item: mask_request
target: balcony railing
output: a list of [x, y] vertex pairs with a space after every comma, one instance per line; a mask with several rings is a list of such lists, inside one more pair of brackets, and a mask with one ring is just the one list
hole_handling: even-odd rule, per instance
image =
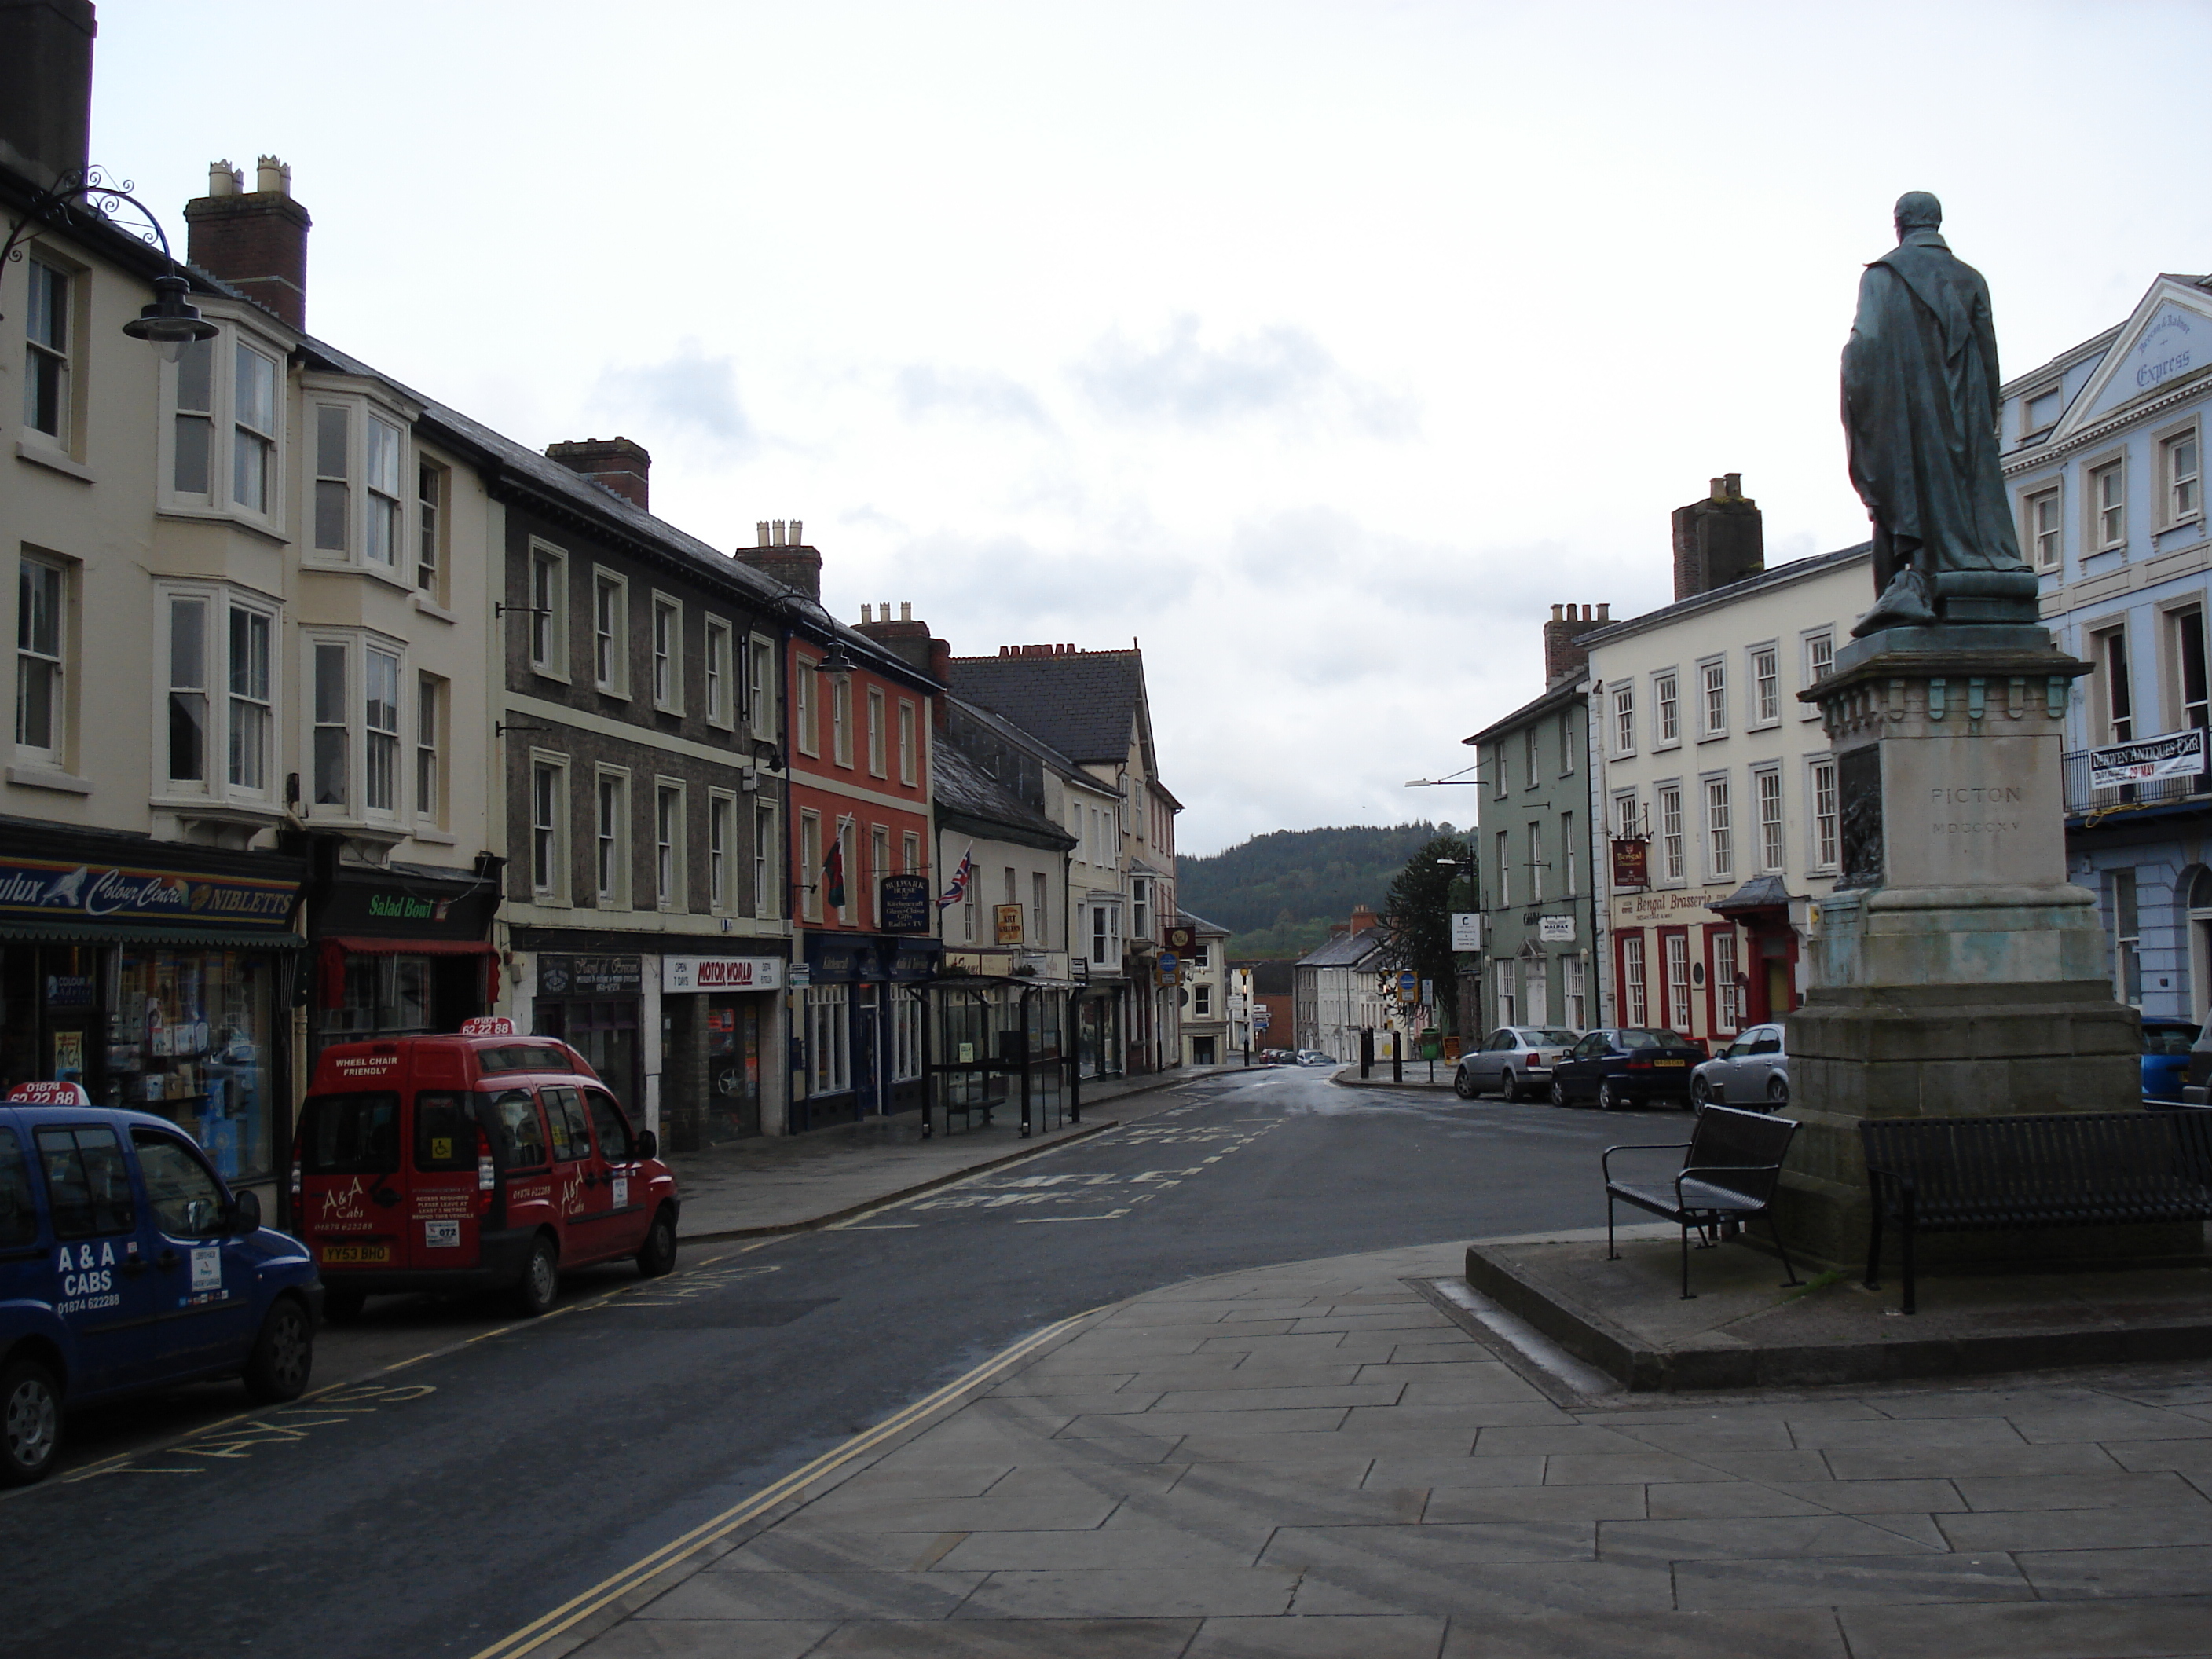
[[2069, 818], [2087, 817], [2200, 801], [2212, 806], [2212, 781], [2204, 774], [2189, 774], [2106, 788], [2091, 788], [2090, 750], [2080, 750], [2062, 755], [2065, 815]]

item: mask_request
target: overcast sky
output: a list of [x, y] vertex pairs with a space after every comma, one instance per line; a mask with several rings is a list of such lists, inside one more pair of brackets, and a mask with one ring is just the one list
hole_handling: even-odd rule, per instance
[[1835, 370], [1861, 264], [1890, 246], [1889, 208], [1907, 188], [1940, 194], [1953, 246], [1990, 280], [2005, 372], [2015, 374], [2124, 316], [2159, 270], [2212, 270], [2201, 68], [2212, 56], [2212, 9], [2200, 3], [1802, 5], [1361, 3], [747, 3], [103, 0], [92, 153], [180, 225], [210, 161], [280, 155], [313, 219], [307, 319], [313, 331], [529, 444], [623, 433], [650, 448], [659, 513], [720, 546], [750, 543], [758, 518], [802, 518], [836, 612], [905, 599], [963, 655], [1025, 641], [1145, 647], [1164, 779], [1184, 803], [1182, 850], [1205, 854], [1270, 829], [1474, 815], [1468, 791], [1400, 787], [1466, 764], [1458, 740], [1538, 692], [1540, 623], [1553, 602], [1609, 602], [1620, 617], [1668, 600], [1668, 514], [1732, 470], [1764, 507], [1770, 563], [1863, 539], [1865, 519], [1844, 476]]

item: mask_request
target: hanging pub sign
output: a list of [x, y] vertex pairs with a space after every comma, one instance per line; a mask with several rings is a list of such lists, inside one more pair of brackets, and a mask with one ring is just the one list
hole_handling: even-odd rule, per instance
[[1613, 869], [1612, 882], [1615, 890], [1631, 888], [1641, 889], [1649, 886], [1648, 870], [1649, 842], [1646, 838], [1615, 838], [1610, 842]]
[[1195, 929], [1188, 926], [1177, 924], [1165, 929], [1164, 940], [1166, 948], [1180, 955], [1194, 954], [1196, 942]]
[[879, 878], [878, 917], [880, 931], [890, 933], [928, 933], [931, 927], [930, 884], [927, 877], [912, 874], [887, 875]]
[[1021, 945], [1024, 938], [1023, 908], [1019, 903], [997, 904], [993, 907], [995, 943], [1001, 945]]
[[2090, 785], [2093, 789], [2103, 789], [2178, 776], [2194, 776], [2205, 770], [2206, 732], [2199, 727], [2149, 739], [2090, 750]]

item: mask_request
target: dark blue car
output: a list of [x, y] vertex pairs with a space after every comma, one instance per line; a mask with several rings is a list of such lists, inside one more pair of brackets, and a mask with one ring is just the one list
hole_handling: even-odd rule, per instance
[[2147, 1101], [2180, 1101], [2186, 1083], [2191, 1048], [2197, 1037], [2198, 1027], [2194, 1022], [2166, 1018], [2146, 1018], [2142, 1021], [2142, 1054], [2141, 1063], [2142, 1097]]
[[[190, 1139], [167, 1121], [147, 1114], [91, 1107], [74, 1085], [31, 1085], [0, 1103], [0, 1486], [38, 1480], [53, 1467], [67, 1407], [200, 1379], [239, 1376], [256, 1404], [298, 1398], [308, 1383], [321, 1291], [315, 1264], [300, 1241], [261, 1225], [258, 1196], [230, 1192]], [[29, 1103], [19, 1097], [41, 1091], [63, 1103]]]

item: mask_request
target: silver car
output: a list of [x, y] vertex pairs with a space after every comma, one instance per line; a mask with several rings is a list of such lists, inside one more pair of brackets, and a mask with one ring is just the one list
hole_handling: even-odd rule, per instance
[[1782, 1025], [1763, 1024], [1747, 1029], [1726, 1048], [1693, 1070], [1691, 1081], [1692, 1103], [1698, 1108], [1717, 1103], [1771, 1110], [1788, 1103], [1790, 1097], [1788, 1062]]
[[1548, 1088], [1553, 1066], [1582, 1034], [1566, 1028], [1511, 1027], [1496, 1030], [1475, 1048], [1462, 1054], [1454, 1077], [1455, 1092], [1466, 1100], [1493, 1090], [1501, 1091], [1509, 1101], [1521, 1099], [1525, 1092], [1541, 1097]]

